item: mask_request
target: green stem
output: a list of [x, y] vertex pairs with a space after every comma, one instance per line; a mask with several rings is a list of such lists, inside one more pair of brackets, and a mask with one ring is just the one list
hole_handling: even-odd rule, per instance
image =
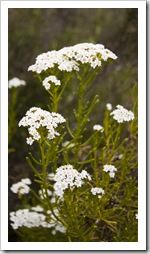
[[72, 243], [71, 238], [68, 234], [68, 240], [70, 243], [71, 241]]
[[47, 205], [50, 209], [54, 217], [59, 221], [67, 228], [67, 225], [63, 219], [59, 217], [54, 213], [52, 204], [51, 203], [48, 195], [48, 191], [47, 176], [47, 170], [46, 159], [44, 147], [44, 143], [42, 139], [41, 139], [39, 144], [41, 153], [41, 162], [43, 174], [43, 187], [45, 190], [46, 197], [45, 202], [46, 200]]
[[109, 160], [108, 158], [109, 163], [110, 163], [114, 154], [116, 146], [120, 138], [121, 124], [119, 124], [117, 128], [117, 130], [115, 134], [115, 138], [113, 142], [112, 143], [111, 151], [109, 155]]
[[[80, 82], [78, 88], [77, 96], [78, 100], [77, 104], [77, 113], [75, 113], [76, 118], [77, 122], [77, 126], [75, 131], [74, 136], [76, 140], [76, 145], [74, 148], [74, 166], [76, 167], [78, 163], [78, 153], [81, 142], [82, 136], [82, 132], [83, 134], [86, 125], [89, 120], [88, 117], [89, 115], [92, 111], [97, 103], [99, 102], [97, 94], [94, 98], [91, 104], [87, 110], [88, 105], [86, 102], [85, 106], [83, 102], [83, 97], [85, 93], [86, 89], [89, 84], [94, 78], [96, 74], [97, 70], [98, 69], [94, 70], [92, 74], [91, 73], [89, 78], [88, 73], [88, 71], [84, 71], [83, 69], [83, 74], [80, 79]], [[86, 81], [85, 79], [86, 77]]]
[[39, 179], [42, 179], [41, 175], [40, 175], [33, 165], [29, 157], [26, 157], [27, 162], [30, 167], [35, 174]]

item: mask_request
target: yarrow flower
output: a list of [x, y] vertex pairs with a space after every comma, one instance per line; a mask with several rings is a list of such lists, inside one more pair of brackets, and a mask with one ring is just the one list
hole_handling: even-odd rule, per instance
[[[94, 187], [96, 188], [92, 188], [91, 191], [93, 195], [100, 194], [104, 194], [105, 193], [103, 189], [102, 188]], [[98, 198], [102, 198], [102, 196], [100, 195], [98, 195]]]
[[57, 86], [60, 86], [61, 85], [60, 80], [57, 79], [56, 76], [50, 75], [52, 76], [46, 77], [43, 81], [43, 85], [47, 91], [48, 90], [49, 90], [51, 86], [51, 84], [53, 84]]
[[103, 132], [104, 130], [104, 128], [100, 125], [94, 125], [93, 128], [93, 130], [99, 131]]
[[106, 107], [110, 112], [112, 109], [112, 104], [108, 103], [107, 102]]
[[135, 214], [136, 219], [138, 220], [138, 214]]
[[22, 182], [27, 185], [30, 185], [32, 183], [30, 179], [28, 178], [24, 178], [20, 180], [22, 181], [20, 182]]
[[38, 205], [34, 207], [31, 207], [31, 210], [38, 212], [43, 212], [43, 208], [39, 205]]
[[48, 138], [50, 140], [55, 138], [55, 137], [60, 135], [59, 133], [55, 131], [55, 128], [59, 126], [57, 125], [60, 123], [64, 123], [65, 121], [65, 119], [60, 114], [53, 112], [51, 113], [45, 110], [40, 109], [42, 108], [32, 107], [31, 109], [26, 112], [26, 116], [23, 117], [18, 124], [19, 126], [28, 127], [28, 131], [30, 136], [26, 140], [27, 144], [32, 145], [35, 140], [40, 140], [41, 136], [39, 133], [39, 127], [41, 132], [42, 131], [43, 128], [43, 136], [44, 134], [46, 129], [46, 138]]
[[[35, 207], [31, 207], [29, 211], [29, 209], [21, 209], [15, 212], [10, 212], [10, 219], [12, 222], [11, 224], [12, 228], [16, 230], [17, 229], [20, 227], [35, 228], [35, 227], [54, 228], [55, 231], [60, 231], [58, 232], [64, 233], [66, 232], [66, 228], [59, 222], [56, 222], [56, 220], [52, 213], [49, 210], [45, 213], [47, 214], [40, 213], [43, 212], [43, 208], [39, 205]], [[59, 210], [55, 209], [54, 210], [55, 215], [57, 213], [58, 215], [58, 211]]]
[[96, 68], [97, 66], [101, 66], [103, 61], [108, 61], [106, 60], [111, 59], [115, 60], [117, 57], [114, 53], [104, 47], [104, 45], [100, 44], [85, 43], [81, 43], [73, 46], [67, 47], [65, 47], [57, 51], [55, 50], [40, 54], [41, 55], [37, 56], [35, 64], [30, 66], [28, 70], [33, 72], [40, 73], [49, 69], [56, 67], [61, 71], [65, 71], [69, 72], [74, 71], [72, 70], [79, 71], [80, 69], [80, 65], [85, 64], [89, 64], [92, 68]]
[[23, 85], [23, 86], [27, 84], [26, 83], [24, 80], [17, 79], [19, 78], [14, 77], [14, 78], [10, 80], [9, 79], [8, 86], [9, 89], [13, 87], [17, 87]]
[[90, 182], [91, 178], [91, 176], [84, 170], [80, 173], [75, 169], [74, 169], [72, 165], [64, 165], [66, 166], [62, 166], [58, 168], [57, 167], [56, 173], [53, 179], [56, 183], [54, 185], [54, 189], [57, 196], [62, 197], [64, 193], [64, 189], [65, 190], [70, 187], [72, 188], [75, 187], [81, 187], [83, 183], [83, 181], [82, 180], [87, 178]]
[[26, 179], [23, 179], [19, 182], [12, 185], [10, 189], [13, 193], [18, 194], [28, 194], [30, 190], [30, 188], [31, 187], [27, 186], [31, 184], [31, 180], [28, 178], [24, 178]]
[[117, 170], [114, 165], [104, 165], [104, 167], [103, 171], [105, 172], [109, 172], [109, 174], [110, 178], [114, 178], [115, 174], [114, 172], [118, 171]]
[[134, 119], [134, 114], [133, 112], [129, 110], [129, 111], [122, 106], [120, 105], [115, 106], [118, 108], [116, 109], [109, 114], [114, 116], [113, 117], [118, 123], [122, 123], [127, 121], [128, 122]]

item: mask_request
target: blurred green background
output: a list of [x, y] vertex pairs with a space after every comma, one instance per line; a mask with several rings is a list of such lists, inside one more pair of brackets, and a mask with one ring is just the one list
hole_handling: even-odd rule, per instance
[[[114, 52], [118, 57], [118, 59], [108, 64], [102, 69], [92, 85], [87, 92], [87, 99], [93, 98], [94, 94], [99, 94], [100, 102], [96, 107], [94, 113], [91, 118], [91, 125], [98, 123], [102, 125], [103, 113], [106, 103], [112, 103], [114, 108], [118, 103], [127, 108], [132, 110], [135, 98], [132, 94], [133, 87], [138, 83], [138, 9], [123, 8], [105, 9], [97, 9], [93, 8], [87, 9], [80, 8], [66, 9], [25, 9], [9, 9], [9, 17], [8, 24], [9, 38], [8, 47], [9, 57], [8, 61], [9, 67], [9, 80], [15, 77], [23, 79], [27, 82], [27, 86], [18, 88], [19, 94], [17, 108], [17, 117], [18, 121], [22, 118], [27, 110], [33, 106], [38, 106], [46, 110], [49, 103], [49, 96], [40, 83], [38, 79], [34, 77], [33, 73], [27, 71], [28, 67], [35, 63], [35, 58], [41, 53], [53, 50], [57, 50], [67, 46], [72, 46], [78, 43], [88, 42], [104, 44], [104, 46]], [[9, 155], [9, 185], [20, 180], [21, 178], [29, 176], [30, 171], [26, 162], [25, 157], [33, 148], [26, 145], [25, 140], [27, 136], [27, 131], [16, 126], [17, 130], [9, 146], [15, 148], [15, 151]], [[65, 100], [58, 111], [64, 116], [72, 115], [72, 108], [76, 102], [76, 97], [70, 84], [66, 90]], [[9, 205], [9, 210], [15, 210], [14, 203], [17, 199], [16, 194], [9, 193], [10, 198]], [[10, 240], [15, 241], [15, 237], [10, 229]]]

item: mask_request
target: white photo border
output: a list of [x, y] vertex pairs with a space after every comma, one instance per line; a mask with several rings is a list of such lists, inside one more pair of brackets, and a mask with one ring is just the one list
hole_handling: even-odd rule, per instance
[[[4, 250], [93, 250], [146, 250], [146, 1], [1, 1], [1, 249]], [[8, 81], [8, 8], [58, 8], [63, 8], [86, 8], [111, 8], [138, 8], [138, 88], [139, 86], [138, 95], [138, 103], [139, 107], [138, 112], [138, 166], [138, 207], [138, 242], [95, 242], [78, 243], [72, 242], [43, 242], [8, 242], [8, 182], [8, 113], [8, 89], [7, 85]]]

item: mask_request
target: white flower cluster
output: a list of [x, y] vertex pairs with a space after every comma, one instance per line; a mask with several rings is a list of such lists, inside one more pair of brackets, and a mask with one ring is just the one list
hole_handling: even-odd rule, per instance
[[138, 214], [135, 214], [136, 219], [138, 220]]
[[38, 192], [40, 196], [41, 199], [45, 199], [46, 197], [48, 194], [48, 196], [52, 196], [52, 192], [48, 189], [47, 190], [47, 194], [46, 196], [46, 190], [44, 188], [38, 191]]
[[54, 181], [56, 182], [54, 185], [54, 189], [57, 196], [62, 197], [64, 193], [64, 190], [68, 188], [70, 186], [71, 188], [76, 186], [77, 187], [81, 187], [83, 183], [82, 179], [88, 178], [89, 182], [91, 180], [91, 176], [84, 170], [80, 173], [75, 169], [74, 169], [72, 165], [64, 165], [66, 166], [62, 166], [58, 168], [57, 167], [56, 173], [54, 177]]
[[106, 105], [107, 110], [111, 111], [112, 109], [112, 104], [108, 103]]
[[27, 84], [26, 83], [24, 80], [17, 79], [19, 78], [14, 77], [13, 79], [9, 80], [8, 84], [8, 88], [17, 87], [23, 85], [23, 86]]
[[93, 128], [93, 130], [99, 131], [103, 132], [104, 130], [104, 128], [100, 125], [94, 125]]
[[47, 91], [48, 90], [49, 90], [51, 86], [51, 83], [57, 86], [60, 86], [61, 85], [60, 80], [57, 79], [56, 76], [52, 75], [48, 77], [46, 77], [43, 81], [43, 85]]
[[[104, 194], [105, 193], [103, 189], [102, 188], [94, 187], [96, 188], [92, 188], [91, 191], [93, 195], [100, 194]], [[98, 195], [98, 198], [102, 198], [102, 196], [100, 195]]]
[[17, 229], [24, 226], [29, 228], [42, 226], [43, 227], [47, 227], [47, 223], [45, 222], [45, 218], [46, 216], [35, 211], [29, 211], [29, 209], [20, 209], [15, 212], [11, 212], [10, 215], [10, 220], [14, 223], [11, 223], [13, 229]]
[[23, 179], [19, 182], [12, 185], [10, 189], [13, 193], [20, 194], [28, 194], [30, 190], [30, 188], [31, 187], [27, 186], [31, 184], [31, 180], [29, 178], [25, 178]]
[[95, 68], [102, 65], [102, 61], [108, 61], [106, 60], [111, 59], [115, 60], [117, 57], [114, 53], [107, 49], [101, 44], [84, 43], [80, 43], [73, 46], [67, 47], [65, 47], [57, 51], [55, 50], [40, 54], [36, 59], [36, 63], [28, 68], [29, 71], [32, 71], [38, 73], [42, 73], [40, 72], [45, 71], [48, 69], [54, 68], [55, 66], [61, 71], [65, 71], [69, 72], [74, 71], [72, 70], [79, 71], [80, 70], [79, 66], [81, 65], [79, 64], [88, 64], [93, 68]]
[[[54, 228], [55, 232], [58, 231], [64, 233], [66, 232], [66, 228], [61, 224], [57, 221], [49, 209], [46, 213], [46, 215], [40, 212], [43, 212], [43, 208], [39, 205], [35, 207], [31, 207], [31, 209], [20, 209], [15, 212], [14, 211], [10, 213], [10, 220], [14, 223], [11, 223], [11, 225], [15, 230], [19, 228], [20, 227], [24, 227], [22, 226], [29, 228], [41, 227], [48, 228]], [[54, 213], [58, 215], [58, 209], [54, 209]]]
[[114, 178], [115, 174], [114, 172], [117, 171], [117, 170], [114, 165], [104, 165], [104, 167], [103, 171], [105, 172], [109, 172], [109, 174], [110, 178]]
[[38, 212], [43, 212], [43, 208], [39, 205], [35, 206], [37, 207], [32, 207], [31, 210]]
[[111, 112], [110, 115], [113, 115], [113, 117], [118, 123], [122, 123], [127, 121], [128, 122], [134, 119], [134, 114], [133, 112], [129, 110], [129, 111], [122, 106], [120, 105], [115, 106], [117, 107], [117, 109]]
[[40, 109], [42, 108], [33, 107], [29, 110], [27, 111], [26, 116], [24, 116], [21, 120], [20, 119], [19, 126], [28, 127], [28, 131], [30, 136], [31, 137], [27, 138], [27, 144], [32, 145], [35, 140], [39, 140], [41, 137], [38, 131], [38, 129], [42, 127], [47, 130], [47, 133], [46, 134], [48, 139], [50, 140], [55, 138], [55, 137], [60, 135], [59, 133], [55, 131], [55, 128], [59, 126], [57, 125], [60, 123], [64, 123], [65, 121], [65, 120], [60, 114], [53, 112], [51, 113], [45, 110]]

